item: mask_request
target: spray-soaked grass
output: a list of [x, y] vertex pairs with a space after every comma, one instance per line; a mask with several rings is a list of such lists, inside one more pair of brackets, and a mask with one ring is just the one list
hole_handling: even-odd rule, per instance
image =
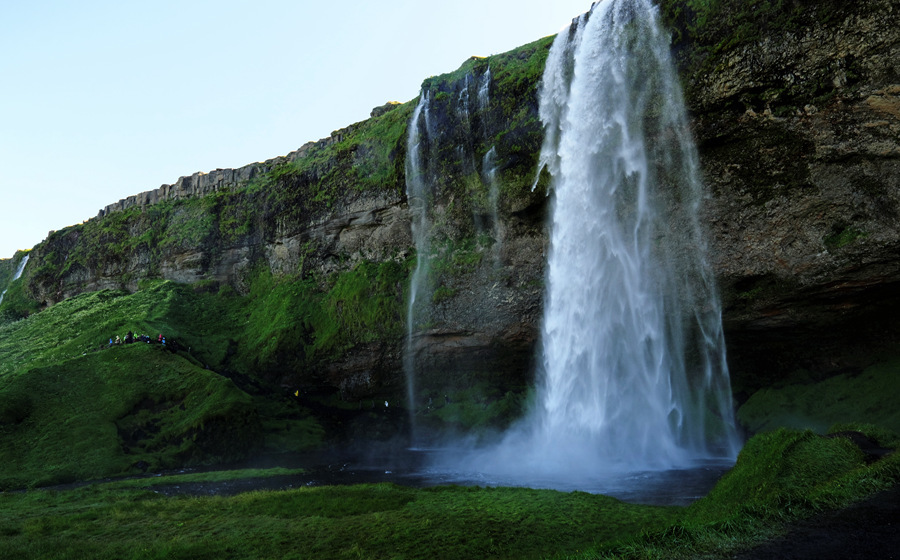
[[417, 490], [385, 484], [310, 488], [276, 492], [255, 492], [232, 497], [163, 497], [152, 492], [119, 490], [98, 486], [59, 493], [46, 491], [0, 495], [0, 529], [6, 554], [19, 558], [300, 558], [543, 558], [560, 551], [575, 551], [647, 530], [660, 530], [674, 519], [677, 509], [622, 504], [614, 499], [596, 495], [522, 489], [492, 489], [449, 487]]
[[[646, 534], [625, 545], [574, 556], [575, 558], [668, 559], [695, 558], [729, 558], [735, 551], [753, 546], [780, 533], [785, 523], [808, 517], [820, 512], [843, 507], [900, 483], [900, 457], [895, 453], [868, 465], [862, 453], [849, 439], [842, 437], [825, 438], [808, 431], [780, 429], [758, 435], [749, 440], [740, 454], [736, 466], [724, 476], [708, 495], [684, 510], [679, 521], [662, 532]], [[870, 426], [836, 425], [835, 430], [857, 429], [876, 439], [881, 445], [895, 448], [900, 441], [896, 433]]]
[[864, 420], [900, 432], [900, 409], [897, 405], [897, 397], [900, 393], [900, 357], [867, 368], [858, 375], [843, 374], [815, 383], [794, 383], [783, 386], [764, 388], [753, 395], [738, 411], [738, 420], [750, 433], [781, 427], [808, 428], [822, 433], [834, 423]]
[[[632, 505], [604, 496], [530, 489], [445, 487], [414, 489], [388, 484], [309, 488], [271, 492], [254, 492], [231, 497], [167, 497], [139, 488], [151, 485], [145, 480], [130, 480], [62, 492], [44, 491], [0, 495], [0, 533], [6, 554], [18, 558], [556, 558], [670, 558], [727, 557], [738, 549], [775, 534], [783, 522], [850, 503], [900, 481], [900, 460], [892, 455], [869, 466], [847, 438], [824, 438], [807, 431], [780, 430], [757, 436], [748, 443], [736, 465], [707, 497], [686, 508]], [[898, 443], [896, 434], [874, 430], [883, 445]], [[213, 475], [190, 475], [191, 482]]]

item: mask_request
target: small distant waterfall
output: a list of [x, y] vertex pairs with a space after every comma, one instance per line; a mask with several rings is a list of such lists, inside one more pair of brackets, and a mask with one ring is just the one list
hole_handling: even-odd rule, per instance
[[[492, 79], [490, 66], [488, 67], [481, 79], [477, 96], [479, 109], [485, 112], [489, 106], [489, 94], [491, 79]], [[487, 130], [485, 126], [484, 134], [487, 138]]]
[[22, 275], [29, 259], [31, 255], [27, 254], [22, 258], [14, 274], [7, 287], [0, 294], [0, 304], [1, 304], [8, 290], [10, 285], [15, 281], [19, 279]]
[[720, 307], [705, 250], [706, 245], [698, 216], [703, 188], [677, 76], [670, 58], [669, 39], [658, 24], [658, 13], [651, 0], [602, 0], [557, 36], [547, 60], [540, 97], [540, 115], [546, 131], [539, 164], [551, 174], [552, 222], [536, 404], [526, 418], [497, 445], [465, 460], [485, 472], [578, 479], [607, 471], [668, 469], [690, 464], [700, 458], [734, 458], [740, 445], [734, 427]]
[[[407, 333], [403, 364], [407, 385], [407, 396], [413, 440], [417, 440], [416, 415], [422, 374], [421, 365], [416, 363], [416, 337], [431, 315], [435, 280], [430, 273], [432, 253], [441, 253], [445, 246], [433, 246], [435, 237], [446, 240], [445, 224], [434, 220], [435, 208], [434, 193], [442, 190], [442, 186], [451, 181], [463, 181], [475, 196], [465, 203], [471, 205], [474, 233], [479, 236], [487, 231], [484, 223], [490, 220], [492, 229], [494, 262], [499, 262], [499, 250], [502, 231], [498, 217], [499, 183], [497, 171], [497, 150], [491, 147], [482, 158], [479, 153], [488, 139], [487, 115], [490, 101], [489, 94], [491, 75], [489, 66], [479, 77], [478, 71], [466, 74], [459, 85], [450, 84], [458, 89], [453, 97], [447, 96], [446, 86], [436, 92], [423, 89], [408, 126], [406, 169], [406, 191], [411, 217], [411, 229], [416, 252], [416, 266], [410, 278], [407, 312]], [[447, 150], [453, 150], [455, 156], [447, 158]], [[487, 192], [477, 190], [486, 187]]]
[[491, 214], [492, 232], [492, 236], [494, 240], [492, 247], [492, 257], [495, 268], [499, 266], [500, 262], [500, 253], [502, 246], [503, 231], [498, 212], [499, 206], [500, 184], [498, 179], [497, 158], [496, 148], [492, 146], [490, 150], [485, 154], [482, 164], [482, 180], [488, 187], [488, 203]]
[[[493, 144], [482, 159], [482, 181], [488, 188], [488, 208], [491, 217], [493, 245], [492, 250], [493, 263], [495, 267], [499, 266], [502, 241], [504, 233], [499, 217], [500, 182], [498, 177], [497, 154], [496, 148]], [[489, 66], [481, 78], [477, 96], [478, 105], [482, 118], [482, 135], [486, 143], [490, 141], [488, 121], [490, 98], [489, 93], [492, 76]]]

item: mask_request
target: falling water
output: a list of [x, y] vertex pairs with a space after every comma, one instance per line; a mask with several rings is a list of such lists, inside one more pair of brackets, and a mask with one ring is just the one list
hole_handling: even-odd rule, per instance
[[553, 202], [545, 311], [541, 337], [542, 357], [536, 403], [528, 417], [510, 431], [499, 446], [469, 459], [478, 468], [500, 472], [576, 478], [606, 471], [669, 469], [688, 465], [701, 458], [733, 458], [737, 450], [719, 304], [708, 263], [698, 213], [703, 191], [677, 76], [670, 57], [668, 36], [659, 28], [657, 10], [650, 0], [602, 0], [557, 37], [547, 61], [540, 96], [540, 113], [546, 135], [539, 162], [551, 173]]
[[[498, 176], [497, 151], [495, 146], [491, 146], [482, 159], [482, 181], [488, 188], [488, 207], [491, 217], [493, 243], [492, 250], [492, 256], [495, 267], [499, 265], [499, 261], [502, 244], [503, 231], [499, 216], [499, 206], [500, 184]], [[489, 66], [481, 78], [477, 94], [478, 106], [482, 119], [482, 134], [486, 144], [490, 139], [488, 121], [490, 101], [489, 91], [492, 77]]]
[[666, 468], [685, 463], [698, 456], [733, 453], [736, 446], [719, 306], [707, 260], [698, 214], [702, 193], [697, 159], [666, 34], [659, 28], [657, 11], [650, 0], [605, 0], [580, 19], [574, 33], [560, 34], [545, 72], [540, 111], [549, 141], [542, 153], [556, 155], [548, 164], [554, 196], [547, 300], [542, 335], [543, 379], [534, 416], [535, 438], [547, 451], [592, 448], [601, 461], [630, 468]]
[[410, 121], [407, 144], [406, 175], [406, 185], [407, 197], [412, 219], [411, 229], [416, 251], [416, 265], [410, 280], [407, 314], [407, 336], [404, 354], [404, 371], [407, 381], [407, 396], [410, 419], [411, 431], [414, 441], [416, 436], [415, 414], [416, 372], [414, 340], [416, 329], [416, 312], [423, 301], [427, 301], [427, 283], [429, 260], [429, 226], [428, 211], [431, 197], [425, 170], [422, 164], [422, 154], [426, 149], [430, 129], [429, 104], [428, 93], [423, 91]]
[[[479, 108], [482, 111], [486, 111], [489, 106], [489, 92], [491, 80], [491, 70], [489, 65], [481, 79], [477, 96]], [[487, 134], [485, 126], [485, 135]]]
[[494, 241], [492, 247], [492, 258], [495, 267], [499, 266], [502, 243], [503, 232], [502, 225], [499, 218], [499, 189], [500, 185], [498, 177], [497, 156], [496, 148], [492, 147], [484, 156], [482, 164], [482, 180], [488, 187], [488, 208], [491, 214], [491, 221], [493, 230], [492, 234]]
[[30, 255], [26, 254], [22, 259], [19, 264], [15, 273], [10, 281], [9, 285], [0, 294], [0, 304], [1, 304], [10, 285], [21, 277], [24, 271], [24, 269], [29, 259]]
[[[435, 212], [434, 192], [439, 191], [443, 183], [454, 180], [466, 181], [480, 178], [489, 191], [485, 200], [489, 207], [476, 203], [472, 204], [473, 224], [477, 233], [485, 233], [484, 225], [486, 210], [493, 227], [495, 262], [499, 253], [500, 226], [497, 214], [499, 183], [497, 176], [496, 150], [491, 148], [481, 160], [481, 171], [479, 175], [476, 143], [480, 137], [487, 141], [488, 128], [486, 122], [490, 103], [489, 94], [491, 74], [489, 68], [480, 76], [466, 74], [457, 94], [449, 103], [438, 101], [444, 96], [435, 96], [434, 102], [430, 91], [423, 90], [408, 126], [406, 169], [406, 189], [411, 218], [411, 229], [416, 252], [416, 267], [411, 275], [407, 311], [407, 334], [404, 355], [404, 369], [407, 380], [407, 395], [413, 441], [417, 439], [416, 421], [417, 403], [422, 364], [417, 364], [416, 355], [417, 334], [429, 320], [434, 284], [429, 271], [432, 249], [432, 236], [441, 233], [441, 224], [433, 222], [432, 217]], [[445, 156], [449, 148], [455, 152], [455, 159]], [[455, 165], [446, 165], [451, 159]]]

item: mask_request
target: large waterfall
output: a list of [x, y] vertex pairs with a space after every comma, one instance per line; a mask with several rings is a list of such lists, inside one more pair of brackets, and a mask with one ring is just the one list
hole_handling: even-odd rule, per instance
[[611, 471], [660, 470], [690, 465], [700, 458], [735, 457], [739, 443], [734, 427], [720, 310], [698, 214], [703, 193], [696, 154], [669, 45], [651, 0], [603, 0], [557, 36], [546, 64], [540, 96], [540, 115], [546, 132], [540, 163], [551, 174], [552, 218], [538, 393], [530, 414], [495, 447], [466, 458], [466, 467], [488, 472], [574, 479]]
[[540, 112], [547, 133], [541, 159], [552, 175], [553, 203], [547, 298], [542, 335], [543, 381], [532, 420], [536, 447], [559, 458], [587, 450], [603, 463], [630, 468], [671, 467], [701, 455], [733, 453], [735, 441], [719, 304], [707, 260], [698, 214], [702, 193], [697, 159], [674, 66], [670, 58], [669, 41], [657, 21], [657, 11], [650, 0], [606, 0], [578, 20], [570, 31], [557, 37], [545, 70]]

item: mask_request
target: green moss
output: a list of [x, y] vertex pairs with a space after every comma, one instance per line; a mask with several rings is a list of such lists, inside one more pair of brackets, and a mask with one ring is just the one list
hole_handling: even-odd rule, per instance
[[[790, 41], [805, 34], [809, 28], [821, 26], [838, 26], [848, 17], [860, 15], [870, 7], [833, 0], [822, 1], [806, 0], [757, 0], [750, 2], [738, 0], [662, 0], [659, 4], [663, 22], [673, 35], [673, 49], [683, 77], [688, 100], [699, 100], [707, 98], [698, 91], [706, 87], [706, 77], [722, 70], [720, 66], [725, 63], [726, 56], [774, 37]], [[832, 79], [837, 72], [843, 72], [848, 77], [847, 86], [852, 88], [866, 72], [853, 59], [839, 61], [822, 61], [817, 68], [808, 72], [800, 80], [788, 80], [777, 71], [755, 75], [754, 85], [741, 91], [737, 96], [724, 98], [727, 113], [713, 120], [718, 123], [732, 119], [734, 113], [742, 113], [749, 108], [759, 111], [770, 108], [775, 116], [793, 115], [800, 106], [825, 103], [836, 94]], [[709, 113], [710, 107], [704, 107], [702, 112]]]
[[461, 276], [470, 274], [479, 266], [483, 259], [485, 251], [490, 248], [490, 238], [483, 236], [478, 238], [472, 237], [457, 240], [445, 239], [433, 246], [430, 257], [430, 263], [431, 272], [438, 283], [452, 279], [457, 279]]
[[738, 299], [746, 301], [752, 301], [756, 299], [759, 295], [763, 293], [764, 289], [762, 286], [757, 286], [750, 290], [738, 293], [736, 296]]
[[[26, 290], [28, 276], [24, 276], [12, 283], [11, 279], [16, 270], [13, 270], [6, 278], [5, 282], [0, 283], [0, 292], [5, 291], [6, 292], [0, 305], [0, 325], [11, 322], [17, 321], [30, 315], [37, 312], [39, 308], [38, 304], [32, 298], [28, 297]], [[20, 261], [16, 260], [17, 266]]]
[[808, 517], [826, 510], [844, 507], [873, 493], [893, 487], [900, 481], [900, 458], [894, 454], [868, 466], [860, 451], [847, 437], [824, 438], [807, 431], [782, 430], [756, 435], [745, 445], [734, 468], [723, 476], [716, 486], [707, 496], [688, 507], [677, 523], [663, 531], [646, 533], [630, 543], [575, 558], [612, 558], [621, 559], [726, 557], [784, 534], [784, 523]]
[[829, 251], [834, 251], [850, 244], [858, 240], [868, 238], [868, 234], [858, 229], [851, 226], [837, 225], [831, 231], [823, 240], [824, 244]]
[[[853, 502], [900, 481], [900, 460], [894, 455], [868, 466], [847, 438], [823, 438], [808, 432], [781, 430], [751, 438], [734, 467], [707, 497], [684, 509], [627, 504], [602, 495], [516, 488], [469, 488], [454, 486], [414, 489], [387, 484], [301, 488], [277, 492], [252, 492], [230, 497], [165, 497], [141, 488], [218, 479], [221, 475], [197, 474], [169, 479], [135, 480], [93, 485], [65, 492], [39, 491], [0, 494], [0, 529], [6, 553], [18, 557], [89, 556], [93, 558], [168, 557], [221, 558], [310, 556], [319, 558], [360, 557], [432, 558], [438, 550], [442, 558], [617, 558], [622, 559], [728, 557], [779, 532], [783, 523]], [[282, 472], [240, 472], [231, 475], [259, 476], [290, 474]]]
[[624, 504], [606, 496], [513, 488], [474, 488], [448, 487], [416, 490], [388, 484], [303, 488], [280, 492], [254, 492], [232, 497], [183, 497], [165, 498], [149, 492], [94, 486], [66, 493], [36, 492], [0, 496], [0, 524], [6, 552], [19, 558], [86, 554], [93, 558], [177, 557], [204, 558], [344, 558], [431, 558], [438, 550], [440, 558], [544, 558], [560, 553], [572, 554], [592, 546], [663, 527], [675, 517], [673, 509]]
[[767, 387], [758, 391], [738, 410], [737, 419], [750, 433], [771, 429], [781, 426], [795, 428], [810, 428], [822, 433], [835, 423], [864, 422], [880, 425], [900, 433], [900, 412], [895, 405], [895, 395], [900, 394], [900, 360], [895, 359], [869, 367], [858, 375], [844, 374], [835, 376], [819, 382], [797, 382], [778, 387]]
[[[71, 298], [24, 320], [0, 326], [0, 452], [0, 477], [4, 486], [45, 483], [128, 472], [138, 462], [149, 468], [234, 460], [257, 448], [272, 452], [305, 450], [322, 444], [325, 435], [317, 421], [295, 403], [278, 401], [275, 394], [250, 396], [213, 371], [235, 371], [237, 348], [252, 341], [245, 323], [251, 302], [229, 290], [145, 280], [136, 294], [102, 291]], [[109, 348], [108, 340], [129, 331], [167, 336], [169, 352], [158, 345], [139, 344]], [[243, 380], [250, 390], [259, 391], [259, 381]]]
[[410, 263], [362, 261], [351, 269], [322, 280], [313, 278], [277, 277], [262, 269], [254, 278], [249, 296], [242, 305], [247, 315], [237, 339], [236, 365], [243, 371], [252, 371], [256, 368], [275, 368], [283, 366], [303, 368], [333, 357], [355, 345], [371, 342], [391, 342], [402, 335], [404, 291]]
[[[301, 195], [308, 210], [318, 205], [329, 207], [349, 189], [360, 191], [385, 190], [402, 191], [404, 183], [402, 157], [405, 151], [406, 127], [415, 105], [411, 100], [381, 115], [353, 125], [336, 142], [315, 144], [309, 148], [305, 157], [276, 166], [269, 175], [269, 182], [263, 183], [268, 191], [274, 185], [272, 204], [291, 204], [290, 199], [299, 195], [295, 191], [299, 186], [304, 191]], [[260, 190], [256, 187], [249, 190]]]
[[693, 520], [707, 522], [718, 521], [748, 513], [762, 516], [791, 514], [790, 507], [801, 508], [810, 506], [813, 496], [831, 486], [836, 486], [846, 474], [865, 470], [865, 462], [862, 452], [847, 438], [825, 438], [808, 431], [792, 431], [781, 429], [758, 435], [747, 442], [734, 469], [726, 475], [706, 497], [691, 506], [690, 513]]
[[[422, 90], [430, 97], [429, 115], [433, 128], [442, 131], [439, 141], [429, 146], [427, 175], [437, 205], [447, 211], [434, 217], [435, 234], [438, 242], [445, 242], [444, 235], [460, 238], [472, 237], [478, 235], [478, 217], [492, 213], [494, 209], [489, 207], [489, 186], [483, 179], [484, 170], [480, 169], [486, 153], [493, 148], [496, 154], [495, 162], [501, 194], [500, 207], [512, 206], [520, 208], [530, 205], [522, 199], [540, 199], [543, 193], [533, 193], [531, 189], [536, 169], [538, 155], [543, 138], [543, 131], [538, 115], [538, 89], [544, 66], [553, 38], [548, 37], [502, 54], [483, 58], [471, 57], [455, 71], [429, 78], [422, 83]], [[487, 103], [476, 102], [480, 87], [488, 87]], [[460, 101], [468, 99], [466, 111], [460, 112]]]
[[454, 289], [447, 286], [441, 285], [436, 288], [432, 296], [432, 301], [437, 304], [441, 302], [452, 298], [456, 295], [457, 291]]
[[514, 421], [522, 416], [529, 401], [533, 395], [528, 387], [503, 387], [489, 378], [486, 380], [474, 381], [468, 386], [456, 386], [445, 380], [444, 386], [423, 391], [420, 400], [423, 405], [417, 412], [420, 427], [433, 430], [437, 433], [463, 433], [470, 437], [496, 433], [508, 427]]
[[248, 397], [229, 381], [213, 373], [196, 367], [156, 345], [134, 344], [93, 353], [55, 365], [37, 368], [0, 378], [0, 392], [5, 400], [15, 404], [1, 415], [6, 421], [0, 427], [0, 487], [7, 488], [82, 480], [137, 471], [140, 461], [146, 469], [242, 459], [256, 447], [259, 431], [258, 419]]

